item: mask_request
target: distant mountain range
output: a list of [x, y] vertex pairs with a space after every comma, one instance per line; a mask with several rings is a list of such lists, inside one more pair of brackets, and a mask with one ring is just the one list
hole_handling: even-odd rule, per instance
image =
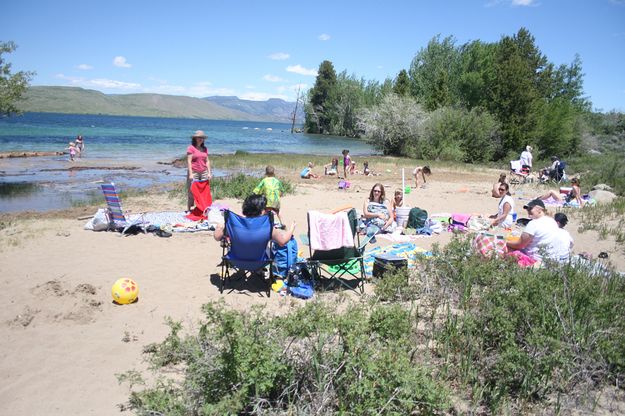
[[[233, 96], [217, 96], [202, 98], [156, 94], [107, 94], [97, 91], [74, 87], [42, 86], [33, 86], [28, 89], [20, 106], [21, 110], [27, 112], [48, 112], [82, 114], [96, 114], [159, 117], [192, 118], [227, 120], [278, 122], [290, 122], [295, 103], [277, 99], [262, 101], [243, 100]], [[303, 113], [300, 106], [296, 122], [300, 125], [303, 120]]]

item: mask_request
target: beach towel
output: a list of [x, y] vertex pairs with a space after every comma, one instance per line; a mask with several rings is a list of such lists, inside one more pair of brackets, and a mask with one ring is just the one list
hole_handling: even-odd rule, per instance
[[348, 217], [347, 212], [341, 212], [334, 214], [326, 214], [315, 211], [309, 211], [309, 225], [311, 228], [310, 237], [310, 246], [313, 251], [318, 250], [324, 251], [331, 250], [343, 247], [354, 247], [354, 237], [351, 230]]
[[375, 238], [381, 238], [392, 242], [399, 243], [404, 243], [417, 240], [423, 238], [427, 238], [431, 236], [424, 234], [420, 234], [406, 235], [402, 234], [398, 230], [397, 232], [384, 234], [377, 234]]
[[[575, 199], [568, 202], [563, 201], [559, 201], [551, 196], [549, 198], [543, 201], [546, 207], [565, 207], [580, 208], [580, 206]], [[582, 195], [582, 199], [585, 203], [593, 205], [594, 201], [587, 195]]]
[[532, 267], [536, 265], [540, 265], [540, 263], [535, 259], [531, 257], [519, 250], [516, 250], [508, 252], [507, 256], [515, 257], [518, 265], [524, 268], [528, 267]]
[[366, 275], [371, 277], [373, 273], [373, 268], [376, 255], [385, 254], [405, 258], [408, 262], [408, 268], [416, 268], [417, 260], [420, 256], [431, 256], [432, 253], [409, 242], [404, 243], [399, 243], [384, 247], [376, 247], [369, 250], [364, 253], [364, 266]]
[[499, 236], [488, 233], [478, 233], [475, 237], [472, 243], [472, 246], [475, 252], [479, 253], [483, 257], [487, 258], [496, 257], [503, 257], [507, 251], [506, 241], [503, 236]]
[[206, 219], [205, 212], [207, 208], [211, 206], [212, 202], [212, 198], [210, 190], [210, 181], [195, 181], [191, 184], [190, 191], [194, 198], [195, 206], [192, 212], [187, 215], [187, 218], [191, 220], [196, 221], [203, 219]]

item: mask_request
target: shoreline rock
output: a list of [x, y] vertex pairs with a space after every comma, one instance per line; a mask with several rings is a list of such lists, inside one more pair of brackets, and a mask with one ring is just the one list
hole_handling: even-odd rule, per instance
[[60, 156], [66, 154], [65, 152], [55, 151], [57, 152], [42, 152], [37, 151], [33, 152], [0, 152], [0, 159], [7, 158], [18, 158], [31, 157], [54, 156]]

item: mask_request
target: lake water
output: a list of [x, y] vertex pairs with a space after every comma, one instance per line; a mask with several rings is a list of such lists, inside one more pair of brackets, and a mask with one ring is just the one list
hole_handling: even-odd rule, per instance
[[[341, 150], [347, 147], [354, 156], [376, 153], [364, 141], [328, 136], [290, 134], [290, 124], [278, 123], [136, 117], [37, 113], [27, 113], [16, 117], [0, 118], [0, 152], [63, 151], [79, 133], [84, 136], [85, 150], [82, 160], [73, 164], [68, 161], [68, 156], [54, 156], [0, 159], [0, 185], [12, 191], [0, 193], [0, 212], [59, 209], [98, 194], [98, 184], [104, 181], [114, 181], [122, 187], [146, 187], [162, 183], [184, 181], [185, 170], [158, 163], [169, 162], [184, 155], [194, 130], [204, 130], [209, 137], [206, 142], [211, 154], [224, 154], [242, 150], [253, 153], [282, 153], [332, 155], [339, 156]], [[107, 167], [107, 169], [67, 170], [71, 166]], [[139, 167], [135, 170], [119, 169], [120, 165]], [[226, 174], [215, 165], [215, 175]]]

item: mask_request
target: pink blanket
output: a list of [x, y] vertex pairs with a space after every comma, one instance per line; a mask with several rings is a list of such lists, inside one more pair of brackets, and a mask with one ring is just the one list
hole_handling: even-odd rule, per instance
[[312, 250], [330, 250], [345, 247], [354, 247], [354, 238], [349, 224], [349, 220], [346, 212], [340, 212], [336, 214], [326, 214], [315, 211], [309, 211], [310, 245]]

